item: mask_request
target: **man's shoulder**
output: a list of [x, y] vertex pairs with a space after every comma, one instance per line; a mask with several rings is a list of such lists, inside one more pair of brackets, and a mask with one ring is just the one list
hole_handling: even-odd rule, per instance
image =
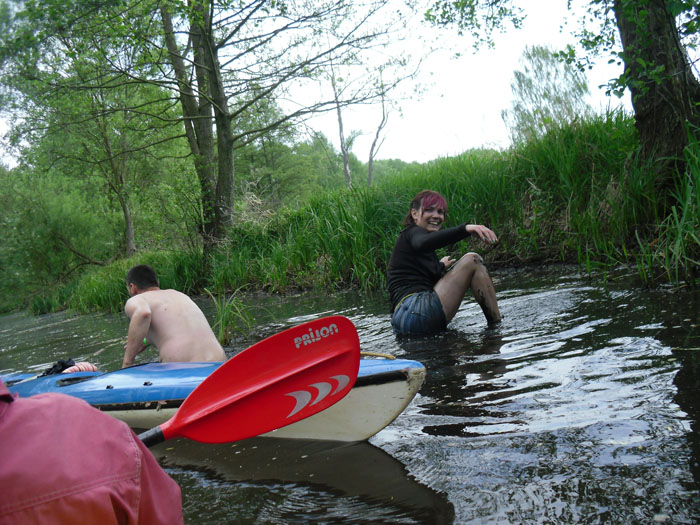
[[170, 299], [178, 299], [185, 300], [185, 299], [189, 300], [189, 296], [186, 294], [175, 289], [164, 289], [156, 291], [159, 293], [159, 297], [166, 297]]
[[160, 305], [168, 304], [168, 306], [186, 309], [190, 308], [194, 303], [189, 296], [175, 289], [162, 289], [146, 293], [153, 295], [145, 297], [151, 306], [151, 308], [156, 308]]
[[128, 313], [134, 310], [139, 306], [144, 307], [142, 306], [148, 305], [148, 301], [144, 299], [143, 294], [139, 294], [131, 297], [126, 301], [124, 309]]
[[158, 289], [154, 290], [150, 290], [142, 293], [138, 295], [145, 299], [178, 298], [185, 297], [189, 297], [187, 295], [177, 290], [173, 289]]

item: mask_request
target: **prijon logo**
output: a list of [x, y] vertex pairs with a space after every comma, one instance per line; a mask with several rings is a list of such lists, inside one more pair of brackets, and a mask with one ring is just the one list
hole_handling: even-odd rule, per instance
[[306, 390], [295, 391], [285, 394], [296, 399], [296, 404], [293, 410], [288, 414], [287, 418], [291, 417], [296, 414], [308, 405], [315, 405], [321, 401], [329, 395], [334, 395], [338, 393], [348, 386], [350, 379], [347, 375], [337, 375], [331, 377], [336, 383], [335, 389], [331, 392], [333, 385], [328, 382], [320, 382], [309, 385], [309, 387], [316, 389], [317, 393], [316, 398], [312, 401], [312, 393]]
[[338, 333], [339, 329], [335, 323], [325, 326], [315, 330], [309, 328], [308, 334], [305, 334], [299, 337], [294, 337], [294, 342], [297, 348], [315, 343], [316, 342], [331, 335]]

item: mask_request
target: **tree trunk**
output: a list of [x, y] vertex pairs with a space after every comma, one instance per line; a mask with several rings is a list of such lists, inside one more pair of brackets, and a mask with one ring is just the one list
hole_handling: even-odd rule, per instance
[[338, 124], [339, 137], [341, 153], [343, 158], [343, 162], [344, 174], [347, 188], [352, 190], [352, 184], [349, 160], [348, 144], [344, 135], [344, 130], [340, 100], [340, 96], [337, 85], [334, 66], [331, 61], [330, 68], [331, 85], [333, 90], [336, 113]]
[[194, 166], [200, 183], [202, 211], [202, 222], [199, 229], [203, 240], [203, 249], [206, 261], [215, 243], [216, 206], [215, 202], [216, 186], [213, 122], [212, 117], [212, 107], [207, 91], [207, 77], [201, 59], [201, 36], [196, 32], [192, 35], [195, 52], [196, 72], [200, 96], [196, 95], [187, 74], [185, 64], [174, 36], [172, 20], [169, 12], [164, 6], [160, 9], [170, 60], [178, 80], [179, 96], [182, 109], [186, 135], [194, 161]]
[[[218, 60], [216, 43], [211, 30], [211, 15], [208, 2], [189, 4], [193, 8], [189, 23], [194, 59], [194, 68], [199, 92], [197, 97], [187, 75], [186, 68], [175, 39], [170, 15], [166, 8], [162, 6], [161, 11], [169, 54], [178, 80], [186, 133], [191, 150], [195, 158], [195, 168], [201, 185], [203, 218], [201, 231], [203, 239], [204, 262], [205, 267], [214, 247], [225, 238], [227, 229], [233, 223], [233, 187], [234, 183], [233, 130]], [[216, 123], [216, 135], [213, 131]]]
[[[115, 167], [118, 171], [120, 186], [119, 199], [121, 204], [124, 222], [125, 254], [127, 258], [133, 256], [136, 252], [134, 222], [129, 203], [129, 196], [127, 192], [127, 175], [128, 165], [127, 161], [129, 156], [126, 152], [128, 150], [127, 135], [125, 132], [121, 137], [121, 151], [125, 152], [120, 155], [119, 163]], [[130, 112], [124, 108], [124, 112], [128, 123], [130, 120]]]
[[196, 48], [201, 50], [199, 56], [195, 55], [195, 62], [203, 65], [207, 75], [206, 80], [209, 94], [213, 102], [214, 119], [216, 127], [217, 165], [218, 169], [215, 188], [214, 222], [212, 226], [212, 240], [216, 243], [224, 240], [227, 231], [233, 223], [234, 152], [234, 140], [232, 122], [228, 107], [228, 102], [222, 77], [215, 38], [212, 30], [211, 11], [207, 12], [208, 2], [197, 3], [195, 10], [198, 14], [197, 20], [202, 22], [191, 21], [191, 32], [197, 35]]
[[121, 205], [124, 218], [124, 227], [125, 249], [125, 257], [130, 257], [136, 253], [135, 238], [134, 226], [132, 214], [128, 203], [126, 199], [120, 199], [120, 205]]
[[691, 69], [688, 58], [680, 42], [675, 19], [668, 11], [666, 0], [651, 0], [641, 3], [635, 0], [614, 0], [614, 10], [623, 48], [625, 71], [632, 97], [636, 126], [640, 136], [643, 157], [657, 161], [661, 189], [668, 190], [674, 187], [674, 177], [684, 172], [683, 152], [688, 143], [687, 124], [700, 125], [700, 86]]
[[[127, 152], [126, 134], [121, 135], [121, 155], [117, 157], [114, 153], [104, 116], [96, 116], [104, 149], [107, 155], [108, 170], [103, 163], [97, 164], [108, 186], [119, 202], [124, 220], [124, 255], [128, 258], [136, 253], [134, 221], [129, 202], [129, 197], [127, 191]], [[83, 146], [86, 153], [86, 158], [90, 157], [89, 147], [85, 143]]]
[[370, 148], [368, 162], [368, 186], [371, 187], [373, 180], [373, 172], [374, 160], [383, 142], [379, 140], [382, 131], [386, 125], [388, 120], [388, 114], [386, 108], [386, 103], [384, 93], [382, 93], [381, 98], [382, 117], [377, 127], [373, 141]]
[[343, 160], [344, 174], [347, 188], [352, 190], [351, 171], [350, 173], [349, 157], [348, 146], [344, 136], [344, 130], [341, 109], [336, 95], [336, 107], [339, 132], [340, 147]]

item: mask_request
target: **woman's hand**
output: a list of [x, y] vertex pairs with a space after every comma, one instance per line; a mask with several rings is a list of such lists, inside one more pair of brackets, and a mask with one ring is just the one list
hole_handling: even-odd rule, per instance
[[455, 259], [452, 258], [448, 256], [446, 256], [441, 259], [440, 258], [440, 262], [444, 264], [446, 272], [455, 262]]
[[466, 224], [466, 231], [472, 235], [476, 237], [489, 244], [497, 243], [498, 239], [496, 235], [492, 230], [485, 226], [480, 225]]

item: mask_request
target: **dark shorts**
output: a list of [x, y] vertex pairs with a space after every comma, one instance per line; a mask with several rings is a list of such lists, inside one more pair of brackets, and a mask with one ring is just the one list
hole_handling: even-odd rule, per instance
[[392, 325], [395, 335], [427, 335], [445, 330], [447, 325], [446, 318], [439, 297], [435, 290], [420, 292], [406, 296], [399, 304], [392, 315]]

